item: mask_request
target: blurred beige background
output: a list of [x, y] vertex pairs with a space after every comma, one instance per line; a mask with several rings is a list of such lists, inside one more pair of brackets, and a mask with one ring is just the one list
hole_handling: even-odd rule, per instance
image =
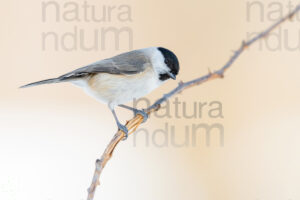
[[[126, 35], [121, 37], [119, 50], [115, 49], [114, 37], [106, 38], [106, 50], [88, 51], [80, 49], [71, 52], [63, 50], [55, 51], [49, 43], [48, 49], [42, 50], [42, 32], [54, 32], [59, 35], [73, 30], [75, 25], [89, 34], [104, 27], [129, 27], [133, 34], [132, 44], [134, 49], [152, 46], [163, 46], [172, 50], [178, 55], [181, 65], [181, 71], [178, 80], [186, 81], [205, 74], [208, 68], [213, 70], [221, 67], [238, 47], [247, 34], [260, 31], [271, 25], [279, 14], [288, 12], [289, 0], [280, 2], [267, 0], [255, 1], [233, 0], [219, 1], [129, 0], [125, 1], [115, 0], [88, 1], [90, 5], [95, 5], [98, 13], [102, 11], [103, 6], [119, 6], [124, 4], [130, 7], [132, 20], [124, 22], [115, 17], [120, 13], [117, 8], [111, 20], [104, 22], [87, 22], [83, 20], [82, 8], [80, 8], [80, 21], [70, 22], [63, 20], [55, 23], [55, 11], [48, 11], [47, 20], [43, 23], [42, 12], [42, 3], [47, 1], [20, 1], [13, 0], [2, 2], [0, 20], [2, 27], [0, 34], [1, 67], [0, 122], [0, 199], [5, 200], [25, 199], [32, 200], [81, 200], [86, 198], [86, 190], [91, 181], [95, 159], [99, 157], [116, 130], [115, 123], [109, 109], [86, 95], [81, 90], [68, 84], [50, 85], [21, 90], [17, 87], [27, 83], [57, 76], [90, 63], [128, 50], [128, 39]], [[186, 126], [203, 123], [211, 124], [220, 123], [224, 128], [224, 147], [220, 147], [218, 135], [213, 135], [209, 148], [202, 139], [196, 147], [189, 145], [180, 148], [170, 144], [160, 148], [151, 141], [147, 146], [142, 134], [136, 137], [136, 145], [133, 136], [119, 145], [112, 159], [105, 169], [95, 199], [128, 199], [161, 200], [165, 199], [218, 200], [300, 200], [300, 138], [299, 134], [300, 114], [300, 75], [299, 59], [300, 43], [299, 16], [294, 21], [285, 23], [276, 35], [263, 42], [261, 49], [258, 43], [245, 52], [225, 75], [225, 79], [213, 81], [191, 89], [178, 96], [180, 102], [185, 102], [190, 113], [194, 102], [207, 102], [220, 101], [222, 105], [224, 118], [210, 118], [206, 107], [201, 118], [191, 119], [160, 118], [152, 117], [148, 123], [141, 126], [151, 133], [158, 129], [163, 129], [166, 123], [175, 126], [177, 142], [183, 141]], [[152, 101], [176, 86], [178, 82], [170, 81], [147, 97]], [[54, 1], [59, 5], [61, 14], [68, 11], [64, 7], [64, 3], [71, 3], [82, 6], [84, 1], [65, 1]], [[118, 114], [123, 122], [131, 117], [131, 113], [124, 110], [117, 110]], [[92, 37], [86, 37], [86, 42], [93, 42]], [[294, 6], [298, 1], [290, 1]], [[256, 3], [252, 8], [248, 3]], [[298, 47], [293, 50], [288, 47]]]

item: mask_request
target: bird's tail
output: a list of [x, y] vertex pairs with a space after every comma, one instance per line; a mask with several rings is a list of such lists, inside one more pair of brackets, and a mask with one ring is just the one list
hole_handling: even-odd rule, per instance
[[20, 87], [21, 88], [25, 88], [35, 86], [46, 84], [57, 83], [64, 81], [60, 78], [52, 78], [54, 79], [49, 79], [36, 82], [31, 83]]

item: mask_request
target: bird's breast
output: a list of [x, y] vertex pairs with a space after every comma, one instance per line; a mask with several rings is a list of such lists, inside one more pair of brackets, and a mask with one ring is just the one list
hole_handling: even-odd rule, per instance
[[117, 105], [126, 103], [136, 98], [137, 99], [146, 95], [156, 88], [161, 84], [153, 70], [150, 68], [138, 74], [128, 75], [119, 75], [104, 73], [99, 73], [91, 76], [87, 79], [87, 83], [85, 88], [87, 93], [94, 97], [98, 100], [108, 104], [112, 107]]

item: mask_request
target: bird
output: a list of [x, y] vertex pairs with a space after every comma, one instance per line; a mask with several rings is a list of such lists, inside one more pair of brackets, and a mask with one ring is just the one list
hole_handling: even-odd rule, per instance
[[133, 111], [135, 115], [141, 114], [146, 122], [148, 115], [144, 110], [140, 110], [124, 105], [129, 102], [142, 97], [148, 94], [152, 91], [157, 88], [170, 79], [176, 80], [180, 67], [177, 56], [169, 49], [162, 47], [149, 47], [146, 48], [134, 50], [120, 54], [110, 58], [104, 59], [80, 68], [55, 78], [48, 79], [28, 84], [20, 87], [21, 88], [26, 88], [46, 84], [68, 82], [83, 89], [86, 93], [94, 98], [98, 101], [107, 104], [112, 113], [119, 130], [123, 131], [125, 135], [124, 139], [128, 138], [128, 130], [125, 125], [121, 124], [116, 114], [115, 109], [118, 106]]

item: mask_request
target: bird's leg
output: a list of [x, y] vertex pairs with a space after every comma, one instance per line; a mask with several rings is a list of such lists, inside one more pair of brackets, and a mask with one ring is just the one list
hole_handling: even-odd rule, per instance
[[142, 123], [146, 122], [148, 118], [148, 114], [143, 110], [139, 110], [135, 108], [131, 107], [130, 107], [122, 104], [118, 106], [132, 111], [133, 111], [135, 116], [139, 114], [139, 115], [143, 116], [143, 121]]
[[128, 137], [128, 130], [126, 126], [122, 125], [119, 121], [114, 109], [111, 109], [113, 115], [117, 124], [119, 130], [123, 131], [125, 135], [124, 139], [122, 140], [126, 140]]

